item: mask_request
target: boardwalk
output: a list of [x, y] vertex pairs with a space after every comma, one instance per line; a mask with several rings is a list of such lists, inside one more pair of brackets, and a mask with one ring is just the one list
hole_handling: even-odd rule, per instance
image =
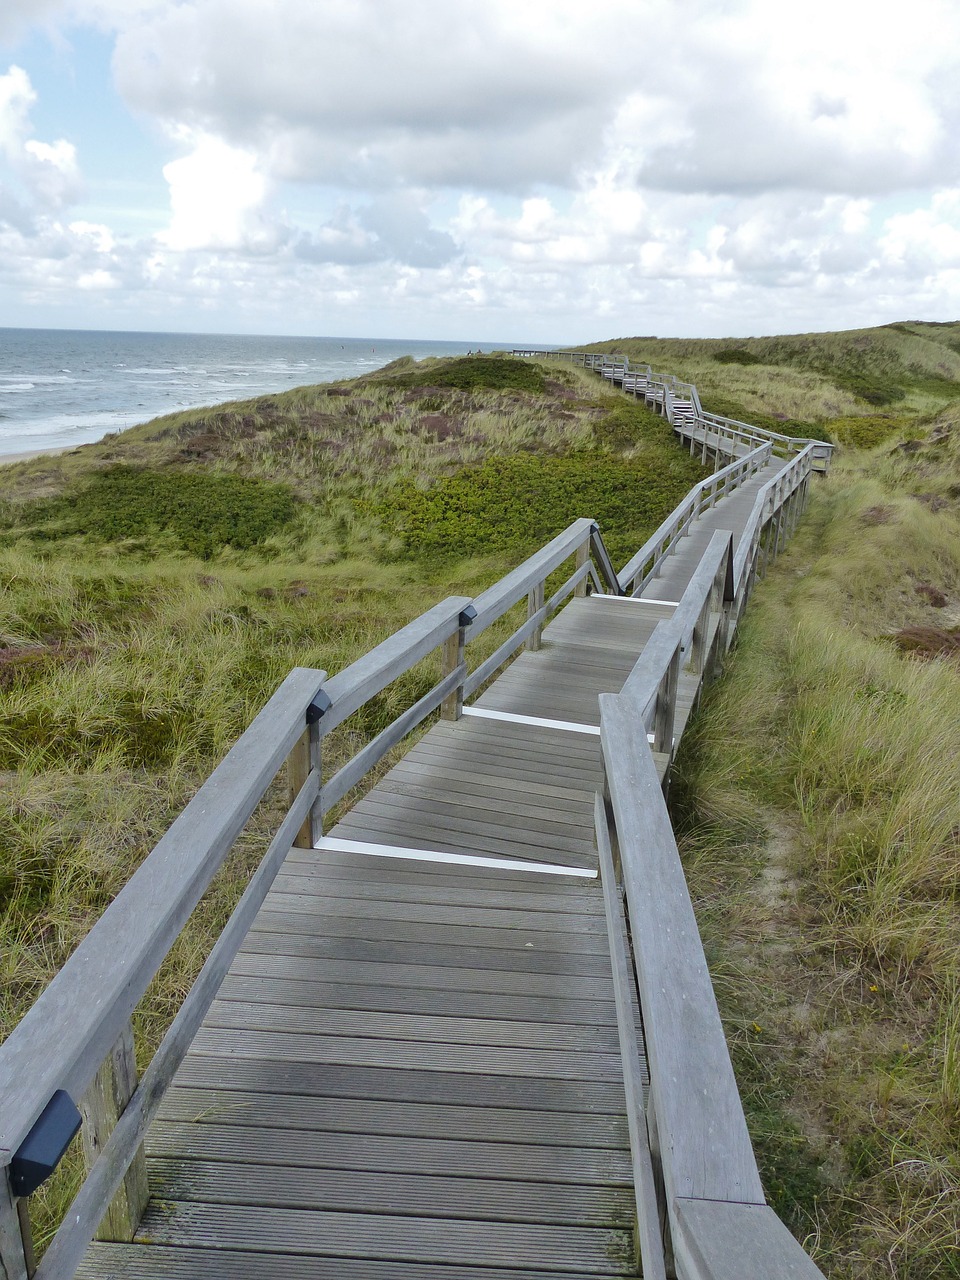
[[[544, 631], [541, 649], [520, 655], [458, 721], [438, 723], [330, 833], [319, 851], [293, 850], [268, 896], [174, 1082], [147, 1143], [152, 1196], [135, 1244], [96, 1244], [81, 1277], [251, 1276], [410, 1277], [427, 1273], [438, 1280], [559, 1274], [635, 1276], [632, 1239], [635, 1208], [608, 942], [594, 832], [594, 796], [602, 784], [598, 696], [619, 691], [659, 621], [670, 616], [715, 529], [743, 526], [768, 472], [763, 470], [698, 524], [647, 594], [672, 598], [671, 605], [600, 596], [573, 599]], [[583, 876], [444, 865], [413, 860], [421, 850], [561, 865]], [[348, 853], [351, 841], [412, 852], [412, 859]]]
[[[73, 1097], [83, 1097], [87, 1141], [99, 1156], [38, 1272], [38, 1280], [78, 1274], [85, 1280], [261, 1280], [531, 1280], [538, 1275], [628, 1277], [662, 1280], [670, 1250], [681, 1280], [787, 1275], [812, 1280], [820, 1274], [766, 1206], [662, 793], [674, 750], [711, 665], [723, 653], [757, 570], [792, 528], [819, 445], [788, 442], [791, 461], [773, 456], [778, 438], [712, 417], [647, 371], [641, 381], [692, 449], [716, 453], [717, 473], [693, 490], [617, 578], [594, 523], [582, 518], [474, 602], [456, 597], [431, 609], [339, 675], [294, 670], [0, 1052], [0, 1145], [13, 1173], [0, 1205], [0, 1276], [25, 1280], [30, 1236], [17, 1186], [39, 1133], [41, 1151], [69, 1141]], [[289, 763], [292, 803], [249, 887], [138, 1086], [128, 1019], [161, 960], [285, 758]], [[440, 682], [330, 779], [321, 771], [323, 737], [437, 647], [444, 667]], [[330, 830], [320, 835], [320, 818], [437, 707], [444, 714]], [[493, 657], [470, 670], [466, 643], [526, 598], [528, 618]], [[545, 582], [572, 557], [575, 571], [547, 602]], [[119, 1185], [101, 1240], [87, 1245]], [[623, 362], [611, 369], [630, 390]]]

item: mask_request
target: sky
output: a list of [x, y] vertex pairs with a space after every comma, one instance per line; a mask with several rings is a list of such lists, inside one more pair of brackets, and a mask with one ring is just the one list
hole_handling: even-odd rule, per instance
[[234, 0], [3, 0], [0, 9], [0, 326], [334, 335], [569, 344], [632, 335], [715, 337], [852, 328], [909, 319], [960, 320], [960, 2], [951, 0], [613, 0]]

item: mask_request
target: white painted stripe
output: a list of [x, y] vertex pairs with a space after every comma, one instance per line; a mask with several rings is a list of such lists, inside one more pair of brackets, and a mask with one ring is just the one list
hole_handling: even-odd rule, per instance
[[316, 851], [338, 852], [427, 862], [554, 874], [593, 879], [597, 877], [598, 871], [555, 864], [547, 864], [516, 859], [498, 858], [395, 846], [333, 837], [321, 837], [313, 846]]
[[598, 592], [593, 592], [591, 598], [599, 598], [615, 600], [625, 603], [633, 603], [649, 605], [661, 605], [675, 608], [679, 606], [679, 602], [666, 600], [650, 599], [632, 596], [616, 596]]
[[541, 718], [471, 706], [463, 706], [463, 714], [513, 723], [600, 736], [600, 727], [573, 722]]

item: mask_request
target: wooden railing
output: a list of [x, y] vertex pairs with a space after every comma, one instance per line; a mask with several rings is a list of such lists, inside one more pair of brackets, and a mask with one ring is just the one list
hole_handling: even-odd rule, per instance
[[651, 1082], [646, 1107], [642, 1107], [642, 1080], [630, 1076], [639, 1070], [632, 1002], [615, 986], [631, 1131], [640, 1240], [647, 1240], [655, 1276], [663, 1275], [669, 1263], [680, 1280], [767, 1280], [771, 1277], [822, 1280], [822, 1274], [766, 1203], [687, 886], [647, 731], [652, 726], [654, 751], [671, 753], [680, 679], [702, 686], [729, 645], [755, 577], [780, 550], [806, 498], [814, 448], [812, 444], [778, 472], [759, 493], [736, 555], [729, 534], [716, 532], [671, 619], [660, 622], [619, 694], [599, 696], [606, 795], [597, 798], [596, 827], [612, 951], [616, 934], [629, 929]]
[[[331, 679], [322, 670], [294, 669], [167, 832], [0, 1049], [0, 1278], [22, 1280], [35, 1271], [25, 1196], [14, 1195], [25, 1173], [37, 1174], [38, 1160], [52, 1170], [73, 1134], [79, 1099], [88, 1169], [82, 1186], [35, 1274], [42, 1280], [72, 1276], [104, 1218], [103, 1239], [131, 1239], [149, 1195], [141, 1139], [291, 845], [311, 848], [322, 834], [324, 818], [394, 746], [436, 711], [456, 719], [465, 700], [522, 646], [537, 648], [543, 624], [571, 593], [586, 594], [588, 578], [599, 588], [619, 593], [617, 579], [595, 521], [581, 518], [478, 598], [452, 597], [430, 609]], [[139, 1083], [131, 1019], [152, 979], [252, 815], [286, 763], [289, 809], [249, 884]], [[437, 649], [441, 655], [441, 679], [327, 780], [322, 777], [323, 740], [371, 699]], [[526, 598], [527, 620], [470, 673], [465, 645]], [[548, 601], [544, 599], [546, 579], [572, 558], [574, 570]]]
[[[616, 354], [557, 349], [518, 349], [511, 353], [518, 357], [560, 360], [595, 371], [637, 398], [644, 398], [649, 405], [668, 419], [677, 430], [689, 437], [693, 428], [702, 434], [703, 446], [706, 454], [708, 436], [750, 449], [769, 443], [777, 456], [791, 456], [814, 444], [813, 469], [825, 472], [829, 470], [833, 446], [825, 441], [794, 437], [704, 411], [696, 385], [679, 380], [675, 375], [654, 372], [649, 364], [632, 364], [627, 357]], [[737, 447], [724, 449], [721, 442], [720, 451], [736, 455]], [[716, 447], [711, 439], [710, 450]]]

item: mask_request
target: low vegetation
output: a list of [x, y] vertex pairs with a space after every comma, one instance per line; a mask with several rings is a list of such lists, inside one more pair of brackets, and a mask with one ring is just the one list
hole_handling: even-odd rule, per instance
[[734, 655], [685, 742], [675, 797], [685, 853], [768, 1192], [830, 1277], [915, 1279], [960, 1275], [960, 932], [960, 716], [960, 411], [948, 408], [923, 439], [845, 455], [816, 493], [795, 542], [754, 596]]

